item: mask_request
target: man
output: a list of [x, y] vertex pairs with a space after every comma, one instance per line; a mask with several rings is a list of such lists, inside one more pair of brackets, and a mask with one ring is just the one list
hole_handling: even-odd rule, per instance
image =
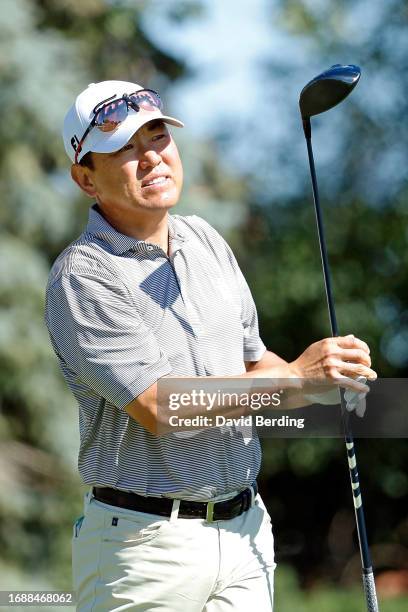
[[[71, 173], [73, 180], [94, 201], [85, 232], [60, 255], [51, 270], [47, 292], [46, 318], [51, 340], [65, 377], [78, 402], [80, 434], [79, 472], [91, 491], [86, 495], [84, 517], [74, 525], [73, 550], [74, 586], [80, 611], [134, 610], [199, 611], [247, 610], [253, 605], [260, 611], [272, 611], [274, 558], [270, 519], [257, 491], [256, 480], [260, 464], [260, 448], [258, 438], [247, 439], [226, 427], [213, 427], [177, 433], [159, 431], [163, 424], [158, 404], [158, 382], [187, 376], [201, 380], [213, 376], [239, 379], [336, 380], [359, 375], [374, 379], [367, 345], [353, 336], [323, 340], [312, 345], [292, 364], [267, 351], [258, 333], [257, 314], [250, 292], [230, 248], [212, 227], [201, 218], [168, 215], [179, 199], [183, 177], [181, 160], [167, 124], [182, 127], [182, 122], [163, 114], [159, 94], [128, 82], [108, 81], [91, 85], [77, 97], [65, 119], [63, 132], [66, 151], [73, 163]], [[359, 390], [366, 388], [352, 381], [347, 384]], [[205, 409], [190, 410], [191, 414], [205, 414]]]

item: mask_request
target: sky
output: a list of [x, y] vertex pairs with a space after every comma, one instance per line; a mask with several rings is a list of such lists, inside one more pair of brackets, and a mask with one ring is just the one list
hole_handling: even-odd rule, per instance
[[[203, 16], [197, 19], [193, 18], [180, 26], [175, 25], [171, 29], [163, 12], [157, 9], [163, 2], [153, 0], [144, 20], [145, 27], [159, 45], [187, 62], [196, 75], [193, 86], [191, 81], [187, 80], [175, 88], [172, 101], [175, 108], [181, 108], [185, 122], [194, 133], [207, 134], [213, 130], [214, 118], [226, 112], [239, 116], [248, 113], [248, 98], [253, 90], [258, 92], [259, 84], [259, 71], [256, 64], [271, 50], [272, 42], [267, 17], [268, 0], [242, 0], [238, 3], [233, 0], [204, 0], [205, 7]], [[167, 36], [161, 35], [164, 30]]]

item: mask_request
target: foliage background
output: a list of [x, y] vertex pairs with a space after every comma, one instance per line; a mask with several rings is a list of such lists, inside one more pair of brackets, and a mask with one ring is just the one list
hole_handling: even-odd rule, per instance
[[[325, 216], [340, 329], [358, 335], [370, 343], [374, 365], [380, 376], [405, 377], [408, 368], [407, 187], [407, 73], [402, 70], [407, 50], [408, 7], [403, 0], [378, 1], [350, 0], [263, 1], [264, 29], [270, 28], [270, 36], [253, 65], [254, 86], [223, 87], [240, 64], [226, 43], [234, 36], [236, 45], [245, 50], [246, 37], [255, 33], [233, 31], [238, 9], [251, 10], [246, 1], [222, 0], [227, 16], [218, 49], [212, 50], [211, 22], [215, 4], [209, 0], [31, 0], [2, 0], [0, 28], [0, 104], [2, 111], [0, 126], [0, 401], [0, 588], [70, 589], [70, 541], [72, 521], [81, 513], [82, 486], [75, 470], [78, 440], [76, 407], [58, 371], [43, 321], [44, 290], [50, 265], [60, 251], [81, 232], [87, 217], [87, 205], [70, 179], [60, 133], [62, 119], [74, 96], [92, 81], [115, 78], [145, 83], [159, 90], [181, 117], [196, 113], [200, 120], [177, 135], [186, 172], [186, 183], [179, 212], [201, 214], [220, 230], [235, 249], [258, 306], [262, 336], [268, 347], [290, 360], [310, 343], [329, 334], [304, 144], [297, 109], [298, 92], [311, 76], [337, 61], [363, 65], [363, 78], [358, 91], [345, 104], [314, 127], [315, 152]], [[277, 575], [277, 610], [359, 610], [363, 608], [358, 553], [344, 447], [340, 440], [265, 440], [261, 490], [272, 515], [279, 568]], [[405, 440], [360, 440], [357, 447], [369, 535], [384, 611], [406, 609], [408, 584], [407, 447]], [[192, 32], [208, 45], [188, 50]], [[201, 54], [211, 57], [206, 73], [195, 59]], [[196, 90], [208, 104], [191, 104]], [[205, 111], [214, 117], [210, 122], [202, 120]], [[212, 92], [211, 81], [220, 86]]]

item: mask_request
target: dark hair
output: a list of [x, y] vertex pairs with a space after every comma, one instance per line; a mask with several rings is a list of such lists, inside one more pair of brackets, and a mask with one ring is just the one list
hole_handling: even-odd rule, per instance
[[94, 162], [92, 156], [92, 152], [90, 151], [84, 155], [78, 163], [82, 166], [94, 170]]

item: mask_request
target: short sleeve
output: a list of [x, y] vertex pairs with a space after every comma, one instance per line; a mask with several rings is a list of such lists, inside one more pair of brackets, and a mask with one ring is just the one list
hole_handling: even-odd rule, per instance
[[241, 319], [244, 330], [244, 345], [243, 349], [245, 361], [259, 361], [267, 349], [260, 337], [259, 332], [258, 319], [256, 306], [249, 287], [229, 246], [227, 245], [230, 252], [230, 258], [239, 287], [241, 299]]
[[162, 352], [155, 337], [139, 316], [128, 290], [115, 279], [106, 278], [87, 273], [75, 274], [63, 274], [47, 291], [46, 321], [54, 348], [58, 355], [79, 379], [104, 398], [119, 408], [123, 408], [160, 378], [171, 373], [171, 367], [166, 357]]

